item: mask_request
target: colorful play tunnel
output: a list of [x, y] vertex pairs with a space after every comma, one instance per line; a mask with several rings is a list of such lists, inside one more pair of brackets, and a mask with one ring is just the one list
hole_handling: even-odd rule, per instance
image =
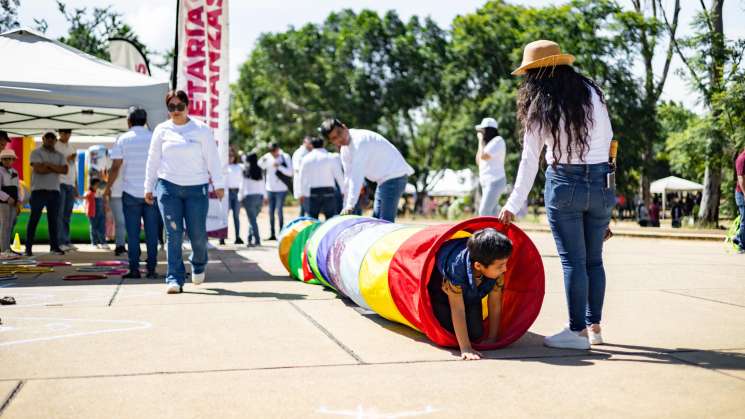
[[439, 288], [442, 279], [434, 267], [437, 252], [444, 243], [453, 238], [464, 237], [484, 228], [494, 228], [508, 236], [512, 241], [514, 251], [508, 262], [503, 294], [498, 341], [489, 345], [473, 342], [477, 349], [494, 349], [507, 346], [523, 336], [538, 316], [544, 296], [544, 270], [539, 252], [525, 233], [514, 225], [506, 227], [493, 217], [478, 217], [455, 224], [428, 226], [408, 226], [360, 216], [337, 216], [323, 223], [307, 218], [295, 220], [283, 229], [279, 241], [279, 257], [293, 278], [307, 282], [316, 281], [348, 298], [361, 307], [372, 310], [386, 319], [404, 324], [423, 333], [433, 342], [441, 346], [458, 347], [455, 336], [441, 325], [434, 314], [429, 293]]

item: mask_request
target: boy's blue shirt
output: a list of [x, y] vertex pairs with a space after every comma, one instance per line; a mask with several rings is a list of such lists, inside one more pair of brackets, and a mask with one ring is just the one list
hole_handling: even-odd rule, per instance
[[467, 246], [468, 238], [450, 240], [444, 243], [436, 255], [436, 266], [443, 278], [452, 284], [460, 287], [465, 301], [479, 301], [490, 293], [498, 281], [492, 278], [482, 277], [481, 284], [477, 285], [473, 275], [473, 266]]

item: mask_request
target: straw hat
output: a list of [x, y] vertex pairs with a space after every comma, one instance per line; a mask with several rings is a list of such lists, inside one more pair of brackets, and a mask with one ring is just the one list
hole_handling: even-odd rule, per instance
[[6, 158], [10, 158], [17, 159], [17, 157], [14, 151], [14, 150], [6, 148], [1, 151], [0, 152], [0, 159]]
[[511, 73], [513, 75], [521, 75], [525, 74], [527, 70], [536, 68], [549, 67], [554, 67], [560, 65], [571, 65], [575, 60], [575, 56], [568, 54], [562, 54], [559, 45], [553, 41], [543, 40], [539, 40], [530, 43], [524, 48], [523, 59], [520, 67]]

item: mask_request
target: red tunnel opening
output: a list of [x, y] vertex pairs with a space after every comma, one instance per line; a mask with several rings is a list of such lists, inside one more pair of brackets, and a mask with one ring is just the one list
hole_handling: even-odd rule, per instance
[[437, 250], [458, 231], [473, 232], [490, 227], [507, 235], [513, 242], [513, 252], [507, 264], [503, 294], [498, 340], [495, 344], [485, 345], [474, 342], [474, 348], [486, 350], [502, 348], [516, 341], [526, 333], [539, 314], [543, 300], [545, 289], [545, 276], [542, 260], [539, 252], [528, 236], [513, 224], [506, 228], [496, 217], [478, 217], [453, 225], [441, 225], [428, 227], [415, 234], [403, 243], [392, 259], [389, 270], [389, 285], [392, 297], [401, 314], [437, 345], [452, 347], [458, 346], [455, 336], [440, 325], [433, 312], [428, 287], [433, 272]]

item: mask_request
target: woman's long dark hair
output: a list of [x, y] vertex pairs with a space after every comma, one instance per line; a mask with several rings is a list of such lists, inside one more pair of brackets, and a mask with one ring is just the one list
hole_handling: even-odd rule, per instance
[[482, 129], [483, 131], [483, 145], [487, 145], [490, 141], [498, 136], [498, 132], [497, 128], [491, 127], [486, 127]]
[[250, 152], [246, 157], [246, 166], [244, 170], [244, 176], [254, 180], [262, 180], [263, 176], [262, 171], [258, 164], [258, 158], [256, 152]]
[[[550, 133], [554, 140], [552, 152], [555, 163], [559, 162], [566, 151], [570, 163], [575, 155], [583, 161], [589, 149], [588, 134], [594, 123], [591, 89], [595, 91], [602, 103], [605, 103], [603, 93], [594, 81], [578, 73], [569, 65], [562, 65], [552, 68], [529, 69], [518, 92], [517, 109], [518, 120], [524, 132], [530, 130], [539, 135]], [[560, 133], [563, 128], [568, 141], [564, 151], [560, 145]]]

